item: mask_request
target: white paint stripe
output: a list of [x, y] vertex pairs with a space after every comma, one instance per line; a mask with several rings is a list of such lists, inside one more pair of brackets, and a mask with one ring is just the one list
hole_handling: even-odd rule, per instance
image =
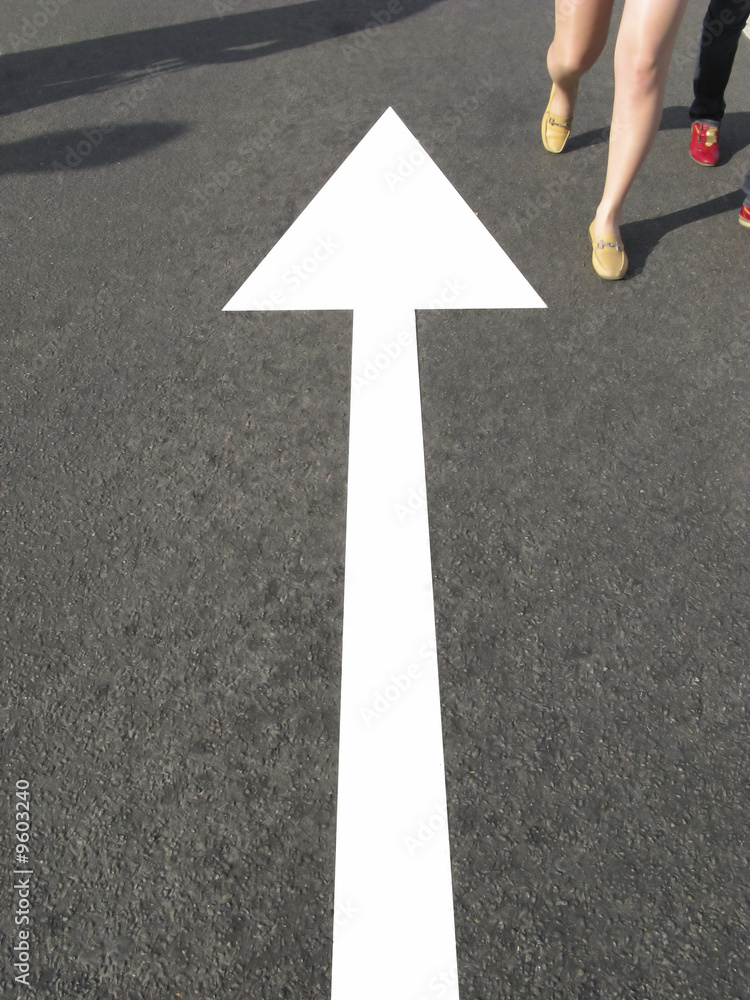
[[[446, 1000], [457, 1000], [456, 953], [427, 512], [415, 317], [413, 309], [355, 311], [352, 361], [353, 381], [350, 422], [343, 649], [332, 984], [334, 1000], [418, 1000], [442, 983]], [[381, 378], [357, 389], [357, 375], [390, 343], [402, 348]]]

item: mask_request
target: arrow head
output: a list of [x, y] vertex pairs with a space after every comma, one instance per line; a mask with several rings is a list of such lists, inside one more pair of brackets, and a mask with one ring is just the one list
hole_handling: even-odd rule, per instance
[[393, 110], [389, 108], [371, 129], [224, 308], [228, 310], [351, 310], [387, 304], [397, 309], [546, 307], [541, 299]]

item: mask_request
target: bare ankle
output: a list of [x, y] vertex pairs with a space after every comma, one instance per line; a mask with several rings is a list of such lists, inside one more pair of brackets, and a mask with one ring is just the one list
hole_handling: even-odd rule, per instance
[[560, 80], [553, 79], [555, 87], [555, 91], [550, 110], [564, 117], [572, 117], [576, 104], [578, 89], [578, 80], [572, 82], [566, 79]]
[[599, 207], [594, 220], [594, 231], [596, 235], [609, 234], [614, 234], [619, 237], [620, 233], [620, 213], [609, 209], [603, 209]]

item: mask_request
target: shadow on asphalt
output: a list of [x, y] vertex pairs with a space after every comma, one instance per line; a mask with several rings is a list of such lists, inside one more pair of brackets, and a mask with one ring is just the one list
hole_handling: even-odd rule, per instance
[[107, 166], [146, 152], [183, 134], [187, 129], [185, 125], [174, 122], [145, 122], [136, 124], [118, 125], [109, 132], [103, 132], [99, 126], [84, 127], [79, 130], [60, 131], [0, 146], [0, 175], [12, 173], [42, 173], [54, 171], [61, 177], [74, 170]]
[[[721, 134], [721, 146], [722, 154], [720, 165], [727, 163], [738, 153], [742, 151], [750, 145], [750, 112], [726, 112], [722, 123]], [[659, 131], [689, 130], [691, 125], [688, 106], [672, 106], [664, 108]], [[599, 144], [608, 140], [609, 134], [609, 125], [572, 136], [566, 145], [566, 152], [571, 152]]]
[[[720, 137], [721, 155], [720, 166], [731, 160], [733, 156], [747, 148], [750, 144], [750, 112], [744, 111], [725, 113], [721, 127]], [[688, 106], [671, 106], [664, 109], [660, 127], [660, 131], [664, 131], [684, 129], [689, 130], [691, 125]]]
[[690, 206], [662, 216], [622, 225], [622, 237], [627, 249], [630, 265], [629, 278], [634, 277], [640, 273], [648, 257], [666, 234], [695, 222], [732, 211], [737, 212], [745, 197], [742, 189], [734, 191], [694, 206]]
[[571, 135], [566, 144], [565, 151], [567, 153], [572, 152], [592, 146], [600, 144], [608, 140], [609, 132], [609, 126], [605, 126], [600, 129], [596, 129], [576, 135]]
[[[0, 114], [9, 114], [133, 83], [146, 77], [205, 65], [240, 62], [291, 50], [338, 36], [352, 35], [351, 52], [369, 46], [372, 36], [404, 18], [427, 9], [444, 0], [394, 0], [388, 5], [370, 0], [311, 0], [290, 6], [241, 13], [52, 47], [7, 53], [0, 58]], [[15, 33], [20, 39], [23, 25], [18, 24]]]

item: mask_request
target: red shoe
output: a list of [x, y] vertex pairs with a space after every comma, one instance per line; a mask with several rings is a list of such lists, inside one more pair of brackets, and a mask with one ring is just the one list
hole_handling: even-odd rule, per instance
[[689, 151], [692, 158], [701, 165], [711, 167], [716, 166], [720, 156], [718, 139], [719, 127], [716, 123], [696, 121], [692, 126]]
[[743, 227], [750, 228], [750, 204], [746, 203], [741, 206], [739, 217], [739, 222]]

